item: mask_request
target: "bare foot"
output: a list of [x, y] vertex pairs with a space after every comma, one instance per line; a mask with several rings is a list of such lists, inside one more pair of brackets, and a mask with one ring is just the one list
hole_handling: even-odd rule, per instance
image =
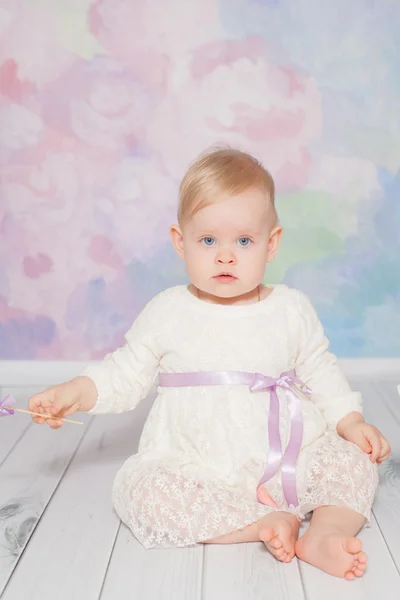
[[361, 551], [362, 547], [362, 543], [359, 539], [352, 537], [347, 537], [339, 531], [335, 532], [329, 530], [316, 533], [309, 530], [302, 538], [296, 542], [295, 549], [298, 558], [332, 575], [350, 580], [360, 577], [364, 574], [367, 564], [367, 555]]
[[266, 546], [272, 555], [282, 562], [288, 563], [293, 559], [295, 552], [295, 544], [299, 530], [299, 522], [295, 516], [289, 513], [278, 511], [268, 515], [268, 519], [266, 523], [260, 522], [259, 534], [259, 538]]

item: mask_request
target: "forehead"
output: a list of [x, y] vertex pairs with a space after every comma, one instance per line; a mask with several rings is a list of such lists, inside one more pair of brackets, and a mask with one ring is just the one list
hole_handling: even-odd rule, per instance
[[230, 196], [202, 208], [192, 217], [190, 225], [192, 230], [205, 229], [216, 231], [232, 231], [237, 232], [246, 230], [248, 232], [256, 232], [264, 230], [264, 226], [268, 226], [270, 208], [268, 199], [262, 191], [255, 190], [241, 193], [234, 196]]

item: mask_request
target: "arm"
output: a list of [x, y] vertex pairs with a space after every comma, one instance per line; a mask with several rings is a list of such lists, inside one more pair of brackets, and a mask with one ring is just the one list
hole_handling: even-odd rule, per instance
[[337, 363], [336, 357], [328, 351], [329, 342], [324, 334], [322, 326], [311, 304], [303, 294], [297, 291], [297, 317], [301, 323], [298, 332], [299, 343], [295, 369], [299, 378], [312, 389], [312, 398], [320, 409], [326, 420], [329, 428], [336, 429], [338, 435], [355, 444], [364, 452], [370, 455], [371, 461], [380, 463], [390, 456], [390, 445], [386, 438], [373, 426], [365, 423], [362, 413], [362, 401], [360, 393], [353, 392]]
[[300, 292], [296, 292], [295, 310], [298, 323], [297, 332], [298, 346], [295, 367], [298, 377], [312, 389], [312, 399], [316, 404], [327, 421], [329, 428], [334, 429], [341, 435], [341, 425], [354, 419], [360, 422], [364, 422], [362, 415], [362, 399], [360, 393], [352, 391], [345, 377], [337, 363], [336, 357], [328, 350], [329, 344], [315, 310], [305, 295]]
[[126, 345], [107, 355], [101, 363], [88, 366], [81, 376], [90, 380], [91, 384], [87, 382], [86, 387], [88, 391], [87, 402], [88, 407], [93, 401], [93, 391], [90, 391], [90, 385], [95, 391], [95, 404], [88, 412], [92, 414], [119, 413], [134, 409], [150, 390], [157, 376], [161, 353], [158, 343], [158, 321], [153, 299], [138, 316], [133, 325], [125, 336]]

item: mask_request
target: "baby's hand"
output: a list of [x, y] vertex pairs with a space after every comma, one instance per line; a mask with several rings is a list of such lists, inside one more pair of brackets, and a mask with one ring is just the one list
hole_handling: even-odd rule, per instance
[[347, 440], [355, 444], [364, 452], [371, 455], [370, 458], [371, 462], [380, 464], [389, 457], [391, 450], [389, 442], [380, 432], [377, 428], [364, 422], [360, 423], [349, 424], [344, 430], [342, 436]]
[[79, 397], [76, 393], [74, 386], [71, 385], [71, 382], [67, 382], [49, 388], [31, 397], [28, 402], [28, 410], [46, 415], [51, 415], [59, 418], [50, 418], [35, 416], [31, 417], [33, 421], [38, 424], [47, 423], [51, 428], [56, 429], [60, 428], [63, 424], [63, 418], [71, 415], [80, 408], [80, 402]]
[[[91, 409], [95, 404], [97, 393], [95, 385], [89, 377], [80, 376], [68, 382], [53, 386], [31, 397], [28, 402], [28, 409], [33, 412], [44, 414], [44, 417], [32, 416], [33, 421], [38, 424], [46, 423], [53, 429], [59, 429], [64, 423], [63, 419], [71, 415], [78, 410], [87, 411]], [[46, 415], [51, 415], [57, 418], [46, 418]]]

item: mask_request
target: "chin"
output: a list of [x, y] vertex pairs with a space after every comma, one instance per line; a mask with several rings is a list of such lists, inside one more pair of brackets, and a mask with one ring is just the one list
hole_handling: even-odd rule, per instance
[[225, 298], [234, 298], [244, 296], [250, 294], [257, 288], [257, 284], [250, 286], [245, 286], [232, 284], [230, 285], [224, 285], [218, 286], [217, 290], [214, 295]]
[[217, 297], [229, 299], [227, 298], [235, 298], [242, 295], [247, 294], [249, 290], [243, 288], [241, 285], [237, 285], [238, 281], [227, 284], [220, 284], [214, 287], [212, 290], [206, 292]]
[[230, 298], [234, 298], [242, 295], [242, 293], [234, 290], [232, 289], [223, 289], [213, 292], [208, 292], [211, 294], [217, 297], [222, 298], [226, 298], [226, 299]]

